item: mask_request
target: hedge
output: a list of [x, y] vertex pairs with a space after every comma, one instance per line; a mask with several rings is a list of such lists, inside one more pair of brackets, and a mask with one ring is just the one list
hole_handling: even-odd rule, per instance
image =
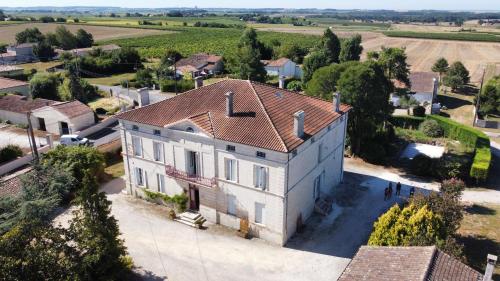
[[397, 127], [399, 127], [407, 129], [414, 129], [416, 130], [425, 119], [424, 117], [406, 116], [392, 116], [389, 120], [390, 123]]

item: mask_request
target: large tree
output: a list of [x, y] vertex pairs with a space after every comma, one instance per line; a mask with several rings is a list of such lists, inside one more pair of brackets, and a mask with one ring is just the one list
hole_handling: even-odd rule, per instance
[[315, 71], [320, 68], [324, 66], [328, 65], [328, 58], [324, 51], [314, 51], [304, 58], [304, 62], [302, 68], [303, 72], [303, 76], [302, 79], [304, 83], [307, 83], [312, 77]]
[[240, 39], [238, 46], [236, 71], [238, 77], [242, 79], [247, 79], [251, 80], [264, 82], [266, 78], [267, 73], [261, 60], [261, 54], [259, 49], [261, 44], [257, 39], [257, 35], [255, 30], [252, 28], [248, 28], [250, 29], [246, 29]]
[[37, 56], [40, 61], [45, 62], [51, 60], [56, 54], [53, 48], [50, 43], [46, 40], [45, 40], [38, 42], [36, 46], [33, 48], [33, 52], [35, 56]]
[[383, 67], [385, 71], [386, 76], [390, 79], [395, 79], [404, 83], [410, 87], [409, 73], [410, 73], [409, 67], [406, 60], [407, 56], [405, 53], [405, 48], [390, 48], [382, 47], [382, 49], [378, 56], [378, 61]]
[[54, 100], [60, 100], [58, 92], [58, 88], [62, 80], [58, 74], [44, 73], [36, 73], [30, 80], [30, 84], [31, 94], [32, 98], [42, 98]]
[[319, 49], [324, 52], [325, 55], [327, 59], [327, 64], [334, 63], [338, 63], [339, 61], [339, 55], [341, 51], [340, 40], [329, 28], [324, 31], [323, 36], [321, 39]]
[[459, 61], [455, 61], [457, 62], [452, 63], [449, 68], [443, 81], [445, 85], [451, 87], [454, 91], [461, 87], [462, 87], [469, 83], [470, 79], [469, 71], [465, 68], [465, 66]]
[[363, 48], [361, 45], [362, 37], [358, 34], [350, 38], [346, 39], [342, 42], [341, 46], [340, 57], [339, 55], [340, 62], [353, 61], [359, 61]]
[[447, 61], [444, 57], [441, 57], [435, 62], [431, 69], [434, 73], [435, 72], [439, 73], [440, 78], [448, 71], [449, 65]]
[[63, 49], [64, 50], [69, 50], [73, 49], [77, 47], [77, 39], [74, 34], [71, 33], [65, 26], [61, 25], [59, 25], [56, 29], [55, 34], [59, 47]]
[[367, 62], [363, 63], [355, 63], [346, 68], [342, 73], [337, 83], [337, 88], [341, 95], [341, 101], [353, 107], [349, 114], [347, 130], [353, 155], [361, 155], [362, 149], [367, 151], [373, 149], [368, 142], [362, 146], [363, 141], [372, 139], [376, 132], [383, 127], [383, 123], [388, 119], [392, 112], [392, 108], [389, 102], [389, 96], [393, 89], [392, 83], [384, 74], [384, 72], [380, 65], [374, 62]]
[[85, 48], [90, 47], [92, 46], [94, 42], [93, 35], [83, 29], [78, 29], [76, 33], [76, 37], [77, 45], [78, 48]]
[[332, 100], [332, 95], [337, 89], [337, 83], [342, 73], [350, 66], [359, 63], [352, 61], [348, 62], [339, 64], [333, 64], [319, 68], [314, 73], [311, 80], [308, 82], [306, 91], [307, 95], [318, 97], [327, 100]]
[[17, 44], [28, 43], [36, 43], [40, 42], [44, 39], [44, 35], [42, 34], [38, 28], [34, 27], [32, 28], [27, 28], [23, 31], [20, 32], [15, 35]]
[[486, 83], [479, 97], [480, 98], [479, 105], [479, 112], [484, 115], [489, 114], [500, 114], [500, 76], [494, 77]]

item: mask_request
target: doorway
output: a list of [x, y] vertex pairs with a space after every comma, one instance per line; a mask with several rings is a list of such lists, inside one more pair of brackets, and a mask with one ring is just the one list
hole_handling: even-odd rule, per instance
[[198, 154], [197, 152], [192, 151], [188, 151], [188, 155], [187, 164], [188, 164], [187, 171], [189, 175], [190, 176], [195, 177], [199, 176], [198, 159], [199, 159]]
[[68, 134], [69, 134], [69, 128], [68, 123], [64, 122], [60, 122], [61, 128], [61, 135]]
[[199, 210], [200, 201], [199, 200], [199, 189], [194, 185], [189, 184], [189, 206], [190, 210], [197, 211]]
[[44, 131], [46, 131], [46, 126], [44, 118], [38, 118], [39, 130]]

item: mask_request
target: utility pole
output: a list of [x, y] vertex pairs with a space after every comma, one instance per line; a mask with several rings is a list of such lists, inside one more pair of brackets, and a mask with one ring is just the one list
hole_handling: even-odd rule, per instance
[[32, 125], [31, 120], [31, 111], [28, 111], [27, 113], [28, 129], [28, 133], [31, 140], [32, 145], [33, 157], [34, 155], [33, 159], [37, 162], [38, 162], [39, 156], [35, 139]]
[[476, 103], [475, 108], [473, 121], [472, 125], [474, 128], [478, 114], [478, 112], [480, 104], [480, 96], [482, 91], [484, 79], [485, 73], [485, 68], [484, 66], [483, 71], [480, 86], [480, 88], [477, 95], [476, 99]]

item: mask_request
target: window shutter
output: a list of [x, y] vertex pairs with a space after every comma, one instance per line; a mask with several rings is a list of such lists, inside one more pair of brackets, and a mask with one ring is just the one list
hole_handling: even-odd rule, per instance
[[258, 187], [258, 182], [259, 184], [258, 177], [258, 166], [254, 166], [254, 178], [253, 176], [254, 182], [254, 186], [257, 187]]
[[148, 187], [148, 183], [147, 172], [148, 171], [144, 170], [144, 184], [147, 189]]
[[267, 177], [267, 172], [265, 167], [261, 167], [261, 187], [264, 191], [266, 189]]

